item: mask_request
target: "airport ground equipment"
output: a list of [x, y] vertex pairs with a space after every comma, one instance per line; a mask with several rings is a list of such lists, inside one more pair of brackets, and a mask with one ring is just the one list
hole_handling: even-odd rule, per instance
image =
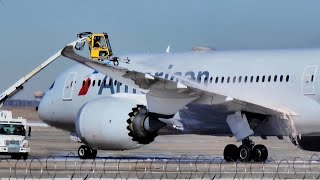
[[3, 155], [11, 155], [11, 158], [16, 159], [20, 159], [22, 156], [23, 160], [28, 158], [28, 154], [30, 151], [28, 140], [26, 140], [26, 130], [27, 128], [26, 123], [26, 119], [24, 119], [20, 117], [16, 119], [12, 118], [12, 114], [11, 111], [0, 111], [0, 154]]
[[[119, 65], [119, 61], [123, 62], [128, 63], [131, 61], [127, 58], [112, 57], [113, 53], [112, 52], [111, 45], [110, 45], [107, 33], [98, 34], [94, 34], [90, 32], [84, 32], [79, 34], [77, 35], [79, 39], [74, 42], [78, 42], [76, 44], [75, 49], [80, 50], [84, 49], [85, 42], [87, 42], [89, 47], [90, 53], [91, 58], [95, 60], [103, 60], [107, 59], [115, 65]], [[61, 51], [63, 50], [59, 50], [59, 51], [49, 58], [42, 63], [29, 73], [20, 79], [1, 94], [0, 95], [0, 107], [2, 106], [5, 100], [12, 97], [23, 89], [23, 85], [30, 79], [49, 65], [61, 56]], [[73, 41], [71, 44], [74, 43]], [[97, 45], [100, 44], [100, 46]]]
[[23, 85], [30, 79], [45, 68], [54, 61], [61, 56], [61, 50], [46, 60], [29, 73], [20, 79], [6, 90], [1, 94], [0, 95], [0, 107], [2, 106], [5, 100], [12, 97], [23, 89]]
[[[77, 34], [77, 37], [80, 38], [86, 37], [86, 41], [87, 41], [90, 53], [90, 57], [94, 60], [101, 60], [108, 59], [113, 55], [111, 47], [107, 33], [102, 33], [100, 34], [88, 32], [85, 32]], [[78, 44], [78, 46], [74, 47], [78, 50], [82, 50], [85, 44], [84, 42], [82, 44]]]
[[115, 65], [119, 65], [119, 61], [127, 63], [129, 63], [130, 60], [127, 58], [121, 58], [113, 56], [113, 54], [111, 46], [108, 35], [104, 32], [99, 34], [99, 33], [86, 32], [82, 32], [82, 33], [77, 34], [78, 39], [86, 38], [85, 41], [81, 41], [76, 43], [75, 49], [78, 50], [83, 50], [84, 46], [85, 46], [85, 42], [87, 42], [90, 53], [90, 55], [91, 59], [95, 60], [102, 61], [106, 60], [111, 62]]

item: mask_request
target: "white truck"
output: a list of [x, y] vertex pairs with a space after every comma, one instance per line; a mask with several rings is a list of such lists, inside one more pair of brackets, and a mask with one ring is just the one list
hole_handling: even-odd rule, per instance
[[8, 111], [0, 110], [0, 155], [11, 155], [11, 158], [15, 159], [19, 159], [21, 158], [26, 159], [28, 158], [28, 154], [30, 151], [28, 140], [26, 140], [26, 119], [22, 119], [20, 116], [18, 119], [14, 119], [13, 120], [11, 111]]

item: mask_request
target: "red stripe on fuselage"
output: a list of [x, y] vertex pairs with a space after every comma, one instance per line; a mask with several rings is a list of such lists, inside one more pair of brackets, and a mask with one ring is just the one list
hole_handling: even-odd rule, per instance
[[92, 80], [90, 78], [86, 78], [88, 79], [86, 80], [84, 85], [80, 90], [78, 94], [78, 96], [82, 96], [87, 94], [88, 91], [90, 86], [88, 82]]

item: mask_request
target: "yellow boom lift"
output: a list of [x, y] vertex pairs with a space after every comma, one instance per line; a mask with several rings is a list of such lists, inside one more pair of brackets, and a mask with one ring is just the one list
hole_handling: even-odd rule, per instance
[[[77, 34], [77, 37], [80, 38], [87, 37], [87, 41], [90, 53], [90, 57], [94, 60], [100, 60], [111, 59], [112, 54], [113, 55], [111, 47], [107, 33], [96, 34], [89, 32], [85, 32]], [[78, 50], [82, 50], [85, 44], [83, 43], [81, 43], [74, 47]]]
[[[89, 49], [90, 53], [90, 56], [93, 60], [104, 61], [106, 60], [111, 62], [115, 65], [118, 66], [120, 61], [121, 62], [128, 63], [131, 61], [127, 58], [129, 57], [123, 59], [113, 56], [113, 54], [109, 40], [107, 33], [99, 33], [101, 34], [95, 33], [87, 32], [84, 32], [77, 34], [78, 39], [80, 39], [86, 37], [86, 41], [88, 44]], [[76, 44], [75, 49], [78, 50], [83, 50], [83, 49], [85, 45], [85, 41]]]

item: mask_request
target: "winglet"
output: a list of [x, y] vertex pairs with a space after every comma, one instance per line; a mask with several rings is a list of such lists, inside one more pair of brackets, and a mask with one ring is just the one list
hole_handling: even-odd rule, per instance
[[169, 45], [166, 50], [166, 53], [170, 53], [170, 45]]

